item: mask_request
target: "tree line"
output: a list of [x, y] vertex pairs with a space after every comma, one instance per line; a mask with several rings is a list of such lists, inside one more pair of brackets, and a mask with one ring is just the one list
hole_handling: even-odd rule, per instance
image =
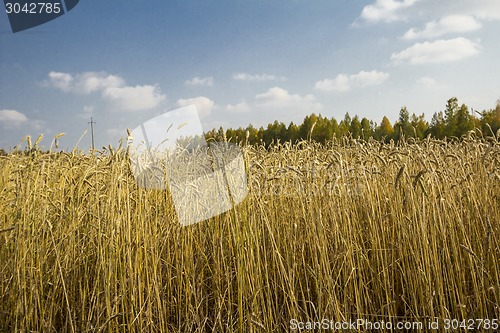
[[294, 142], [302, 140], [311, 140], [323, 143], [334, 138], [350, 137], [364, 140], [373, 139], [386, 142], [398, 141], [404, 138], [422, 139], [431, 136], [438, 139], [451, 138], [459, 139], [473, 131], [478, 135], [499, 137], [497, 133], [500, 129], [500, 99], [497, 103], [495, 108], [479, 112], [471, 109], [465, 104], [459, 105], [458, 98], [454, 97], [448, 100], [444, 110], [434, 113], [431, 122], [426, 121], [424, 114], [419, 115], [411, 114], [405, 106], [401, 108], [398, 119], [393, 125], [385, 115], [379, 124], [366, 118], [360, 119], [356, 114], [353, 118], [348, 112], [339, 123], [335, 118], [329, 118], [314, 114], [306, 116], [301, 125], [291, 122], [288, 126], [282, 122], [276, 121], [264, 127], [256, 128], [251, 125], [245, 128], [231, 129], [214, 129], [206, 133], [207, 140], [228, 140], [232, 142], [240, 142], [248, 144], [264, 144], [268, 146], [278, 141], [282, 142], [289, 141]]
[[[288, 126], [277, 120], [265, 127], [256, 128], [251, 125], [245, 128], [230, 129], [214, 129], [204, 134], [207, 140], [221, 141], [225, 140], [238, 143], [270, 145], [277, 142], [309, 140], [324, 143], [335, 138], [340, 139], [344, 137], [366, 140], [373, 139], [384, 142], [398, 141], [404, 138], [422, 139], [431, 136], [438, 139], [451, 138], [459, 139], [473, 131], [479, 136], [500, 138], [500, 99], [497, 103], [496, 107], [482, 112], [472, 110], [465, 104], [460, 105], [457, 98], [453, 97], [448, 100], [445, 109], [434, 114], [430, 122], [426, 121], [424, 114], [419, 115], [411, 114], [405, 105], [400, 110], [398, 119], [393, 125], [385, 115], [379, 124], [366, 118], [360, 119], [356, 114], [353, 118], [348, 112], [339, 123], [335, 118], [328, 118], [321, 115], [312, 114], [305, 117], [301, 125], [291, 122]], [[7, 155], [6, 151], [0, 148], [0, 156]]]

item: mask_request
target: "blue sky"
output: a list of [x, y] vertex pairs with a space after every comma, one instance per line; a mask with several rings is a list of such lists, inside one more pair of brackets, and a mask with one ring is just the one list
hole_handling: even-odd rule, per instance
[[[11, 31], [5, 11], [0, 12], [0, 147], [13, 147], [28, 133], [34, 138], [43, 133], [42, 145], [48, 148], [53, 137], [60, 132], [66, 133], [60, 142], [62, 147], [72, 149], [87, 128], [91, 115], [95, 121], [96, 146], [116, 145], [120, 137], [126, 136], [126, 130], [164, 112], [196, 103], [205, 131], [217, 127], [261, 126], [276, 120], [299, 123], [312, 112], [339, 119], [347, 112], [379, 122], [384, 114], [394, 122], [402, 105], [412, 113], [425, 113], [429, 120], [434, 112], [444, 109], [447, 99], [456, 96], [460, 102], [479, 110], [493, 108], [500, 97], [500, 36], [500, 1], [496, 0], [246, 0], [184, 0], [166, 1], [110, 0], [104, 1], [86, 0], [80, 2], [74, 9], [56, 20], [15, 34]], [[90, 145], [90, 134], [86, 133], [78, 146], [86, 150]]]

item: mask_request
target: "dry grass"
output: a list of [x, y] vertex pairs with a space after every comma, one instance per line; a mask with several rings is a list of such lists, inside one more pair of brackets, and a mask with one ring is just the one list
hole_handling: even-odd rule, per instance
[[195, 225], [182, 228], [176, 222], [175, 211], [168, 192], [138, 188], [130, 172], [127, 158], [122, 150], [93, 157], [76, 153], [13, 155], [0, 158], [0, 330], [4, 332], [274, 332], [289, 331], [292, 317], [304, 322], [326, 319], [345, 321], [358, 319], [424, 321], [440, 318], [500, 318], [500, 144], [491, 142], [471, 140], [453, 144], [430, 140], [414, 144], [392, 145], [346, 141], [324, 147], [307, 141], [294, 146], [286, 144], [271, 149], [244, 147], [250, 187], [248, 197], [235, 210]]

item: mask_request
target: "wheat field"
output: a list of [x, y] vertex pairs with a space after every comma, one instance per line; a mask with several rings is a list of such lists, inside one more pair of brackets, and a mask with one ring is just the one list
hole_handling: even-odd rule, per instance
[[135, 184], [125, 149], [110, 149], [92, 156], [77, 152], [44, 153], [34, 150], [9, 154], [0, 158], [0, 332], [292, 332], [291, 321], [318, 322], [326, 319], [339, 322], [359, 319], [393, 321], [420, 321], [500, 318], [500, 144], [494, 140], [468, 138], [458, 143], [433, 140], [385, 144], [346, 139], [322, 145], [305, 141], [295, 144], [283, 143], [267, 149], [262, 146], [243, 146], [249, 189], [246, 199], [231, 211], [192, 226], [180, 227], [169, 191], [144, 189]]

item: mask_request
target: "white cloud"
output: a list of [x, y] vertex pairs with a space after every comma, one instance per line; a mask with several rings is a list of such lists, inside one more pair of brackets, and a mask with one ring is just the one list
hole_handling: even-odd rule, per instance
[[394, 0], [376, 0], [375, 3], [368, 5], [364, 7], [360, 16], [363, 19], [369, 22], [390, 22], [402, 20], [405, 18], [401, 15], [402, 10], [406, 9], [414, 5], [418, 0], [404, 0], [400, 1]]
[[49, 73], [49, 85], [66, 92], [70, 92], [82, 94], [88, 94], [96, 91], [103, 90], [110, 87], [119, 87], [124, 85], [124, 80], [118, 76], [110, 75], [104, 72], [88, 72], [80, 73], [74, 76], [68, 73], [58, 72], [53, 71]]
[[349, 75], [345, 74], [341, 74], [337, 75], [334, 79], [326, 79], [316, 82], [315, 87], [316, 90], [325, 91], [329, 91], [346, 92], [356, 87], [364, 87], [378, 85], [383, 83], [389, 76], [390, 74], [373, 70], [371, 71], [361, 71], [358, 73]]
[[133, 87], [129, 86], [121, 87], [110, 87], [105, 89], [102, 93], [103, 97], [111, 102], [123, 111], [135, 111], [151, 109], [158, 106], [166, 97], [158, 91], [157, 87], [149, 85], [138, 86]]
[[480, 29], [482, 25], [473, 16], [465, 15], [450, 15], [442, 18], [441, 20], [437, 21], [428, 22], [422, 30], [418, 30], [414, 28], [410, 29], [404, 34], [403, 38], [409, 40], [423, 38], [432, 38], [451, 33], [459, 33], [473, 31]]
[[287, 79], [285, 78], [286, 77], [267, 74], [254, 74], [242, 73], [238, 73], [233, 75], [233, 79], [243, 81], [284, 81]]
[[233, 105], [231, 104], [226, 105], [226, 111], [234, 113], [246, 113], [251, 111], [251, 107], [250, 106], [246, 101], [243, 101], [241, 102]]
[[286, 90], [282, 88], [278, 87], [273, 87], [266, 92], [255, 96], [255, 105], [259, 107], [278, 108], [290, 108], [310, 111], [310, 112], [322, 110], [322, 105], [318, 102], [314, 96], [310, 94], [303, 96], [296, 94], [291, 94]]
[[51, 71], [49, 74], [49, 84], [53, 86], [54, 87], [67, 92], [71, 90], [73, 81], [73, 77], [69, 74], [67, 73], [57, 72]]
[[0, 110], [0, 122], [5, 125], [7, 126], [12, 125], [16, 126], [26, 122], [28, 121], [28, 119], [24, 114], [20, 112], [15, 110], [3, 109], [4, 110]]
[[114, 75], [109, 75], [103, 72], [85, 72], [87, 73], [78, 74], [76, 77], [76, 84], [75, 86], [76, 92], [81, 93], [88, 94], [96, 91], [100, 91], [105, 90], [110, 88], [123, 87], [125, 83], [122, 78]]
[[432, 42], [417, 43], [410, 47], [398, 53], [393, 53], [391, 57], [392, 60], [397, 63], [423, 64], [428, 63], [440, 63], [461, 60], [475, 55], [480, 52], [480, 45], [468, 39], [461, 37], [458, 38], [445, 40], [439, 40]]
[[464, 4], [467, 8], [468, 6], [467, 10], [470, 14], [475, 16], [480, 19], [487, 20], [500, 20], [500, 1], [496, 0], [476, 0], [474, 1], [468, 1]]
[[209, 76], [211, 77], [206, 77], [202, 78], [198, 77], [195, 77], [190, 80], [185, 81], [185, 85], [190, 86], [206, 86], [211, 87], [214, 85], [214, 81], [213, 77]]
[[[359, 17], [353, 24], [355, 26], [359, 20], [371, 23], [384, 22], [407, 21], [414, 18], [430, 17], [435, 18], [441, 16], [467, 16], [475, 18], [477, 20], [500, 20], [500, 1], [496, 0], [448, 0], [432, 1], [410, 0], [372, 0], [372, 3], [364, 7]], [[430, 32], [434, 29], [433, 25], [444, 25], [445, 30], [450, 24], [454, 26], [455, 22], [443, 22], [439, 21], [429, 22]], [[469, 25], [472, 21], [466, 22], [464, 24]], [[427, 26], [421, 31], [427, 31]]]
[[52, 86], [65, 92], [71, 92], [81, 94], [88, 94], [96, 92], [100, 92], [102, 97], [113, 104], [114, 108], [123, 111], [135, 111], [151, 109], [158, 106], [161, 102], [165, 100], [165, 95], [161, 93], [156, 86], [148, 85], [127, 86], [124, 79], [118, 76], [108, 74], [104, 72], [85, 72], [77, 74], [74, 76], [68, 73], [56, 72], [51, 71], [49, 75], [48, 85]]
[[199, 96], [199, 97], [190, 98], [186, 99], [181, 99], [177, 100], [177, 106], [182, 107], [194, 104], [196, 106], [198, 113], [201, 117], [209, 115], [213, 109], [215, 105], [214, 101], [208, 98], [203, 96]]
[[335, 79], [326, 79], [316, 82], [315, 87], [316, 90], [325, 91], [332, 91], [345, 92], [350, 90], [349, 78], [347, 75], [343, 74], [338, 74]]

